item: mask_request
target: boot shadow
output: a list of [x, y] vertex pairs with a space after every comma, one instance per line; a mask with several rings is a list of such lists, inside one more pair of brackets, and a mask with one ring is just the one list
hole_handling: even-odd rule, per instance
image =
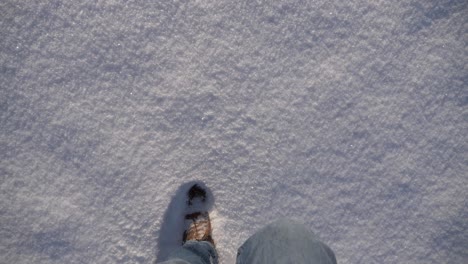
[[214, 202], [214, 197], [210, 189], [201, 181], [191, 181], [180, 186], [172, 198], [164, 214], [160, 230], [155, 232], [155, 237], [157, 237], [156, 259], [155, 263], [161, 262], [167, 260], [169, 254], [182, 245], [183, 241], [185, 211], [187, 206], [188, 197], [187, 194], [189, 189], [195, 184], [197, 184], [206, 190], [206, 199], [208, 207], [208, 211], [212, 209]]

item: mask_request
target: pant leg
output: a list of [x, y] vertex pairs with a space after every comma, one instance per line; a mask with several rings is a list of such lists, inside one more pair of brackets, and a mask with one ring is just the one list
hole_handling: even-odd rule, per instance
[[318, 239], [316, 235], [314, 234], [301, 224], [296, 223], [290, 220], [280, 220], [269, 225], [262, 229], [247, 240], [239, 249], [237, 257], [237, 264], [276, 264], [294, 263], [298, 264], [302, 263], [319, 264], [336, 264], [336, 259], [332, 250]]
[[166, 261], [159, 264], [218, 264], [218, 258], [216, 250], [212, 244], [208, 242], [204, 241], [187, 241], [184, 245], [169, 255], [168, 261]]

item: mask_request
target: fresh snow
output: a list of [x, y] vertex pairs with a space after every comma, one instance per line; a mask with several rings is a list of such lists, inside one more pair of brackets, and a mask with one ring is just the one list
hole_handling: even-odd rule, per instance
[[464, 0], [408, 0], [220, 1], [200, 0], [149, 1], [99, 0], [77, 1], [5, 0], [0, 6], [0, 263], [151, 263], [165, 258], [181, 239], [177, 220], [184, 205], [183, 192], [192, 181], [203, 181], [212, 193], [214, 236], [222, 263], [234, 263], [238, 247], [260, 227], [284, 216], [304, 223], [335, 251], [339, 263], [466, 263], [468, 259], [468, 92], [467, 47], [468, 1]]

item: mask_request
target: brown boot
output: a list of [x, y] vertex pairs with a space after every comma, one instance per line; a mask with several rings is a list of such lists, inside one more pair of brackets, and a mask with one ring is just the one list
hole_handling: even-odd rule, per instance
[[191, 188], [188, 193], [187, 209], [187, 213], [185, 216], [185, 229], [183, 239], [183, 243], [190, 240], [199, 241], [205, 241], [209, 242], [214, 245], [214, 241], [212, 237], [212, 229], [209, 214], [206, 210], [206, 191], [199, 186], [200, 185], [194, 184]]

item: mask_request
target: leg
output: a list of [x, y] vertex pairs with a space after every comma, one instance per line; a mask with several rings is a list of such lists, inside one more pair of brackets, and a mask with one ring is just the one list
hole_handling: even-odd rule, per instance
[[316, 236], [302, 225], [289, 220], [280, 220], [269, 225], [258, 232], [248, 239], [239, 249], [237, 257], [237, 264], [258, 264], [291, 263], [335, 264], [336, 260], [334, 253], [328, 246], [318, 240]]
[[218, 264], [218, 259], [216, 251], [214, 247], [211, 243], [204, 241], [187, 241], [182, 247], [178, 249], [169, 256], [169, 260], [160, 264]]

